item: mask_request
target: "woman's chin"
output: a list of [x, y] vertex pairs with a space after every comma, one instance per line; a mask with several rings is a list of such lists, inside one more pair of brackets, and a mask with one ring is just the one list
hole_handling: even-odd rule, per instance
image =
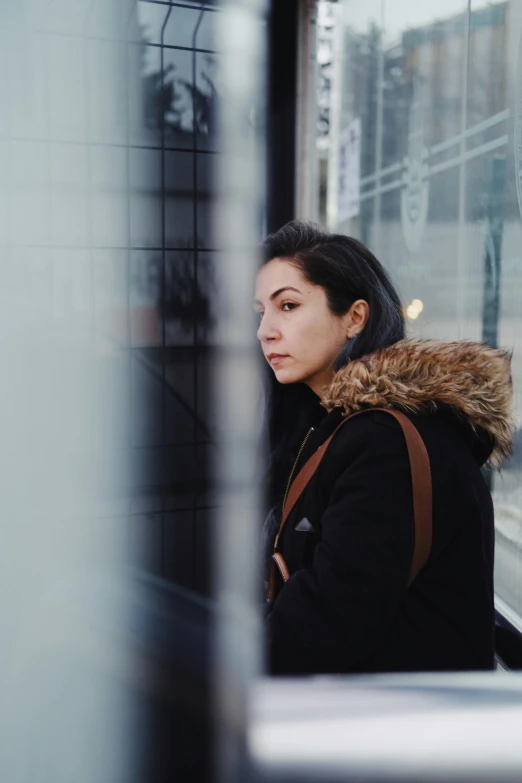
[[274, 374], [278, 382], [285, 385], [290, 384], [301, 382], [303, 380], [302, 376], [298, 373], [289, 369], [285, 368], [273, 368]]

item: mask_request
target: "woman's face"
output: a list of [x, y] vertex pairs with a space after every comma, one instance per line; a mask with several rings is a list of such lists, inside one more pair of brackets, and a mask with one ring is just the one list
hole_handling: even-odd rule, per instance
[[357, 333], [357, 316], [353, 314], [355, 304], [344, 316], [336, 316], [329, 310], [325, 289], [307, 281], [298, 268], [286, 260], [275, 258], [263, 266], [257, 276], [254, 306], [260, 315], [260, 324], [257, 335], [261, 343], [264, 355], [272, 368], [278, 381], [284, 384], [300, 382], [306, 383], [317, 394], [329, 383], [334, 374], [333, 363], [348, 338]]

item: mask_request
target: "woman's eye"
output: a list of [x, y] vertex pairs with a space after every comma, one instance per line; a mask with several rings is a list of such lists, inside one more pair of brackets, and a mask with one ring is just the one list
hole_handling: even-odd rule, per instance
[[298, 306], [296, 303], [290, 302], [285, 302], [283, 303], [282, 303], [281, 307], [283, 311], [288, 312], [294, 309]]

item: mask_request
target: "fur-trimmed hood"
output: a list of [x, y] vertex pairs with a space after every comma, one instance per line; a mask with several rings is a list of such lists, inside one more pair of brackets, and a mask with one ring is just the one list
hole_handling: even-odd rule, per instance
[[391, 407], [413, 414], [434, 412], [441, 408], [450, 410], [460, 418], [466, 420], [473, 430], [482, 429], [491, 437], [493, 446], [489, 459], [490, 465], [497, 466], [511, 453], [513, 432], [512, 401], [512, 387], [510, 367], [511, 356], [508, 352], [475, 342], [443, 342], [432, 340], [402, 340], [395, 344], [352, 361], [338, 371], [330, 385], [322, 396], [322, 403], [328, 411], [340, 406], [348, 414], [369, 407]]

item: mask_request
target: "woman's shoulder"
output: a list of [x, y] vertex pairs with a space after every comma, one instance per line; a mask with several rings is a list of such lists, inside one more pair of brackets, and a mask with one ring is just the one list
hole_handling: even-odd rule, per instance
[[[327, 450], [330, 466], [336, 462], [341, 471], [355, 461], [397, 459], [404, 459], [408, 463], [408, 451], [402, 426], [394, 415], [386, 410], [370, 408], [354, 416], [347, 417], [334, 436]], [[461, 460], [465, 457], [464, 451], [469, 452], [469, 444], [465, 443], [459, 425], [441, 411], [431, 413], [405, 414], [420, 435], [435, 467], [441, 459], [446, 461]]]
[[[334, 438], [352, 441], [364, 439], [371, 435], [373, 439], [385, 441], [390, 438], [395, 441], [396, 436], [402, 432], [402, 427], [395, 414], [403, 412], [394, 409], [368, 408], [354, 413], [350, 413], [339, 416], [338, 423], [341, 424]], [[413, 415], [404, 414], [409, 421], [416, 427], [431, 428], [435, 422], [428, 421], [434, 417], [425, 414]]]
[[[386, 457], [392, 459], [408, 455], [406, 444], [401, 426], [394, 416], [383, 410], [370, 408], [355, 415], [339, 418], [338, 428], [326, 452], [330, 465], [336, 462], [340, 471], [356, 460], [359, 464], [363, 461]], [[413, 417], [409, 419], [417, 426], [414, 420], [420, 417]]]
[[[329, 445], [322, 473], [325, 478], [329, 473], [334, 482], [346, 471], [354, 468], [363, 476], [366, 469], [369, 481], [378, 472], [386, 471], [391, 465], [406, 476], [410, 474], [410, 461], [405, 436], [400, 424], [392, 414], [379, 409], [369, 409], [363, 413], [348, 419], [340, 428]], [[479, 480], [481, 467], [488, 459], [492, 446], [487, 434], [476, 431], [447, 411], [437, 410], [432, 413], [408, 414], [407, 418], [415, 427], [427, 449], [432, 477], [436, 484], [443, 480], [448, 485], [460, 485]]]

